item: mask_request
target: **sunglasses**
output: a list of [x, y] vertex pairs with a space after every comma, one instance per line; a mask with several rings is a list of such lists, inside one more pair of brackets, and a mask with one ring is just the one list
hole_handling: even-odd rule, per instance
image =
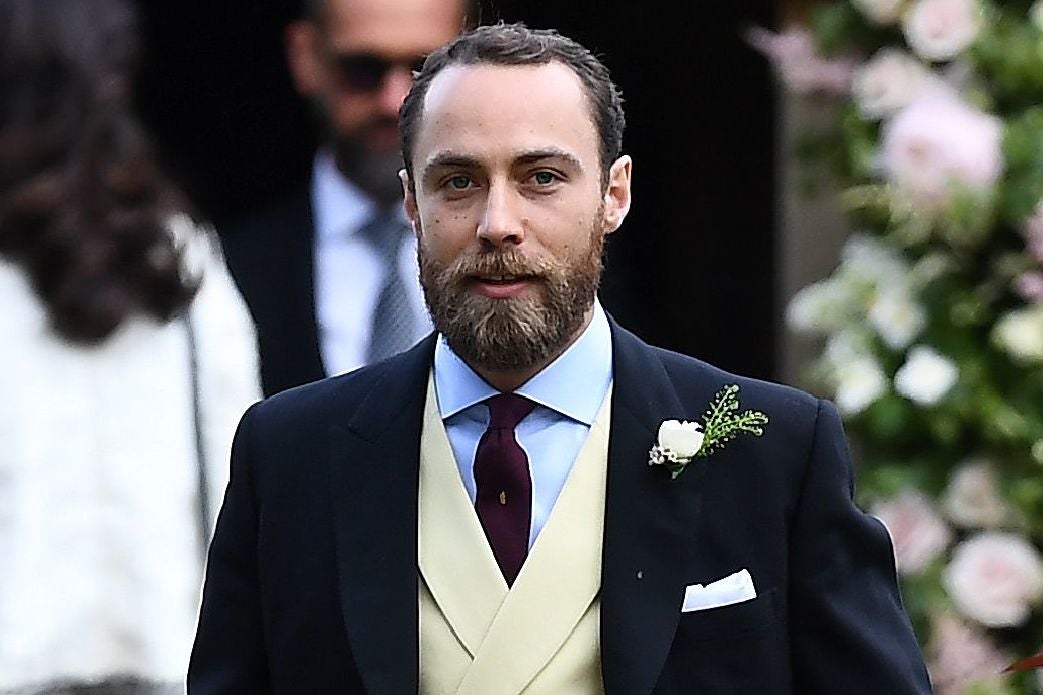
[[405, 68], [414, 73], [421, 69], [426, 56], [391, 59], [377, 54], [361, 52], [347, 52], [343, 53], [331, 53], [330, 58], [341, 83], [345, 88], [358, 92], [372, 92], [378, 90], [382, 85], [388, 72], [396, 68]]

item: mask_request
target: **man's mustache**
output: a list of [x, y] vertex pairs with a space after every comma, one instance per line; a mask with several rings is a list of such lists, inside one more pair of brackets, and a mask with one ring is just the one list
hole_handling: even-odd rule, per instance
[[553, 270], [553, 266], [544, 259], [537, 257], [530, 257], [516, 251], [489, 251], [461, 257], [448, 268], [447, 274], [454, 282], [462, 282], [475, 278], [507, 276], [516, 277], [539, 278], [545, 277]]

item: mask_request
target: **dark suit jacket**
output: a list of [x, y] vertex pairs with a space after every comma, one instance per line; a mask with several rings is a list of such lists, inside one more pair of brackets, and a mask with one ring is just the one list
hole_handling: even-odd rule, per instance
[[[605, 688], [609, 695], [827, 693], [890, 695], [930, 692], [929, 681], [897, 591], [891, 545], [882, 525], [853, 506], [851, 468], [841, 424], [833, 407], [796, 390], [730, 375], [691, 358], [653, 348], [613, 324], [614, 369], [601, 598], [601, 657]], [[421, 419], [434, 342], [431, 337], [407, 353], [353, 373], [282, 393], [253, 407], [244, 417], [235, 441], [230, 483], [210, 553], [200, 623], [189, 674], [190, 694], [360, 693], [399, 695], [418, 691], [417, 480]], [[675, 481], [666, 470], [648, 466], [648, 453], [663, 419], [698, 419], [719, 388], [738, 383], [742, 405], [769, 414], [763, 437], [739, 437], [706, 459], [695, 459]], [[681, 614], [685, 586], [726, 576], [748, 567], [759, 594], [755, 600], [722, 608]]]
[[321, 379], [325, 376], [319, 345], [314, 296], [314, 226], [309, 189], [305, 185], [288, 197], [250, 218], [222, 230], [222, 240], [227, 264], [252, 314], [257, 330], [262, 382], [265, 395], [270, 395], [294, 386]]

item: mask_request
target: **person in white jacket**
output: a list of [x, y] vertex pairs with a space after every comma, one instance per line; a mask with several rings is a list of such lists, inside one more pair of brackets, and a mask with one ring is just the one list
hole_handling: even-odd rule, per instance
[[212, 233], [191, 220], [177, 192], [155, 166], [147, 140], [131, 113], [129, 87], [135, 51], [135, 16], [125, 0], [0, 0], [0, 694], [181, 692], [195, 625], [206, 546], [226, 482], [230, 445], [239, 416], [260, 394], [254, 331], [248, 312], [226, 271]]

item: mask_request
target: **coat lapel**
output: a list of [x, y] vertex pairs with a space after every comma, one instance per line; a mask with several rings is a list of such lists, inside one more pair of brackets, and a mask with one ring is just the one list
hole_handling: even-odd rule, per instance
[[[648, 454], [663, 419], [697, 419], [702, 413], [686, 412], [658, 353], [613, 322], [614, 393], [610, 439], [602, 575], [602, 667], [606, 694], [642, 695], [651, 692], [666, 660], [679, 621], [690, 556], [694, 546], [700, 506], [700, 480], [705, 470], [705, 460], [695, 459], [675, 481], [665, 469], [648, 466]], [[711, 384], [686, 384], [687, 391], [706, 390], [705, 403], [713, 396]]]
[[435, 342], [431, 337], [387, 364], [366, 398], [359, 404], [346, 427], [331, 427], [331, 480], [337, 564], [343, 616], [355, 664], [368, 694], [391, 695], [417, 691], [418, 676], [417, 489], [420, 435], [426, 382]]

